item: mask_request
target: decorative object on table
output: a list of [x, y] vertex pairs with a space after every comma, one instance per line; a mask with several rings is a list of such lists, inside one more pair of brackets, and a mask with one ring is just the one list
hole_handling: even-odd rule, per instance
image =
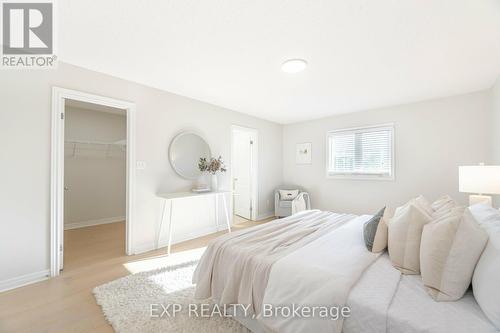
[[197, 187], [190, 190], [195, 193], [199, 193], [210, 192], [211, 190], [211, 189], [207, 187], [197, 188]]
[[[475, 166], [459, 166], [459, 191], [467, 193], [477, 193], [477, 195], [469, 195], [469, 204], [472, 205], [479, 203], [484, 203], [490, 206], [492, 205], [492, 201], [491, 194], [500, 194], [500, 166], [486, 166], [482, 164]], [[483, 195], [488, 194], [490, 195]]]
[[[275, 217], [286, 217], [304, 210], [308, 210], [311, 209], [310, 198], [309, 194], [301, 189], [296, 188], [294, 189], [275, 189]], [[290, 199], [289, 193], [294, 198]]]
[[209, 162], [206, 157], [200, 157], [198, 165], [199, 170], [203, 173], [209, 173], [211, 176], [211, 185], [212, 191], [216, 191], [219, 189], [218, 184], [218, 179], [217, 177], [218, 173], [226, 172], [227, 170], [225, 166], [221, 156], [216, 159], [211, 157]]
[[192, 190], [192, 192], [200, 193], [202, 192], [206, 192], [210, 191], [210, 187], [207, 182], [207, 178], [205, 173], [203, 173], [196, 181], [195, 186]]
[[296, 146], [296, 164], [311, 164], [312, 162], [311, 155], [311, 150], [312, 144], [310, 143], [298, 143]]

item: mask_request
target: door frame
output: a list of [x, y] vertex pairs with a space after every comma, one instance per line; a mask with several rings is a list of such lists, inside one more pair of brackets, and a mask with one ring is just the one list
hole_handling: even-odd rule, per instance
[[62, 252], [64, 241], [64, 128], [65, 100], [68, 99], [122, 109], [126, 111], [127, 126], [126, 153], [126, 255], [133, 255], [133, 229], [135, 213], [135, 164], [136, 120], [135, 116], [136, 108], [134, 103], [101, 96], [79, 91], [56, 87], [52, 87], [52, 117], [51, 140], [51, 189], [50, 234], [50, 277], [59, 276], [63, 260]]
[[[235, 130], [249, 132], [253, 134], [254, 138], [254, 142], [252, 146], [251, 153], [251, 208], [252, 206], [251, 215], [251, 220], [256, 221], [258, 220], [258, 161], [259, 133], [257, 129], [242, 126], [238, 125], [231, 125], [230, 133], [231, 151], [231, 166], [230, 171], [231, 181], [230, 179], [231, 187], [231, 191], [235, 190], [234, 189], [234, 185], [232, 167], [234, 164], [233, 154], [234, 148], [233, 133]], [[233, 215], [234, 213], [234, 195], [231, 195], [231, 201], [233, 209]]]

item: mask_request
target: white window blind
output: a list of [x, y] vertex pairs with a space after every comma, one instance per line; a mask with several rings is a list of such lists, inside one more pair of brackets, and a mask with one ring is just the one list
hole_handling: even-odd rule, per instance
[[393, 178], [393, 125], [385, 125], [381, 126], [332, 131], [327, 134], [328, 154], [327, 175], [332, 177], [339, 176], [361, 176], [377, 178]]

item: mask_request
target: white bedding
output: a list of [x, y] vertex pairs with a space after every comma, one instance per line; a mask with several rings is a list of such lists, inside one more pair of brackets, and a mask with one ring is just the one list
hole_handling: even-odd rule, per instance
[[470, 291], [461, 300], [454, 302], [435, 302], [425, 291], [420, 276], [401, 275], [392, 265], [387, 254], [373, 254], [365, 249], [362, 234], [362, 224], [371, 217], [366, 215], [357, 217], [317, 239], [277, 260], [271, 267], [263, 298], [263, 304], [286, 304], [340, 306], [345, 304], [351, 308], [351, 316], [343, 321], [334, 321], [322, 319], [286, 318], [239, 318], [240, 322], [255, 332], [320, 332], [336, 333], [341, 331], [347, 333], [376, 332], [444, 332], [462, 333], [471, 332], [498, 332], [482, 312]]
[[[276, 262], [272, 267], [264, 297], [263, 303], [277, 306], [293, 304], [343, 307], [351, 290], [368, 266], [376, 260], [379, 255], [366, 250], [362, 235], [363, 225], [371, 216], [364, 215], [355, 218], [333, 231], [297, 250]], [[342, 332], [342, 320], [332, 320], [319, 317], [306, 318], [277, 316], [275, 317], [259, 318], [266, 328], [276, 332]]]
[[460, 300], [453, 302], [436, 302], [428, 295], [423, 286], [420, 276], [414, 275], [401, 275], [391, 264], [388, 255], [384, 254], [368, 269], [350, 293], [347, 304], [351, 307], [352, 316], [344, 321], [343, 333], [378, 332], [444, 332], [462, 333], [475, 332], [498, 332], [492, 324], [485, 316], [479, 307], [470, 291]]

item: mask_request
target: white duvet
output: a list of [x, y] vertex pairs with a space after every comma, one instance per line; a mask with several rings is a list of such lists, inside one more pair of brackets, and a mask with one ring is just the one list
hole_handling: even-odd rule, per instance
[[359, 281], [352, 289], [348, 298], [347, 304], [351, 309], [351, 316], [344, 321], [343, 332], [348, 333], [375, 332], [406, 332], [410, 333], [423, 332], [441, 333], [498, 332], [492, 324], [486, 317], [473, 297], [472, 291], [468, 291], [460, 300], [452, 302], [435, 302], [427, 293], [424, 287], [420, 275], [403, 275], [393, 267], [387, 253], [379, 257], [365, 272]]
[[[340, 223], [320, 237], [274, 261], [270, 267], [267, 285], [263, 291], [262, 303], [276, 307], [296, 305], [341, 307], [346, 305], [351, 309], [350, 317], [334, 321], [327, 318], [314, 317], [310, 318], [282, 316], [266, 317], [260, 315], [256, 319], [239, 317], [239, 321], [256, 332], [326, 332], [330, 333], [393, 332], [452, 332], [456, 333], [477, 332], [498, 332], [481, 311], [470, 292], [457, 302], [436, 302], [426, 293], [419, 276], [403, 276], [391, 264], [387, 254], [373, 254], [366, 249], [363, 239], [363, 225], [371, 216], [365, 215], [357, 217], [351, 216], [346, 223]], [[217, 276], [219, 269], [214, 268], [210, 286], [222, 285]], [[337, 220], [345, 215], [331, 213], [325, 220]], [[230, 273], [232, 266], [240, 263], [240, 260], [228, 266], [224, 264], [222, 272]], [[318, 212], [301, 212], [300, 218], [309, 218]], [[271, 227], [275, 228], [280, 221], [275, 221]]]
[[[362, 235], [363, 225], [370, 217], [365, 215], [356, 218], [332, 232], [299, 249], [279, 260], [273, 265], [264, 297], [264, 304], [269, 304], [275, 307], [285, 305], [296, 304], [300, 305], [336, 307], [341, 308], [346, 305], [347, 298], [351, 290], [368, 266], [374, 262], [379, 255], [366, 250]], [[267, 330], [278, 332], [342, 332], [342, 317], [338, 320], [316, 316], [307, 318], [290, 316], [262, 317], [258, 319]]]

